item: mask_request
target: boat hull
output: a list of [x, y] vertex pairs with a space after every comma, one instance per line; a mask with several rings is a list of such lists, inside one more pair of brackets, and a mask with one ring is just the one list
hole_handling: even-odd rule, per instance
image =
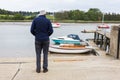
[[80, 44], [80, 41], [79, 41], [75, 40], [77, 41], [73, 40], [64, 40], [56, 39], [52, 39], [55, 43], [56, 44]]
[[102, 24], [104, 25], [99, 25], [98, 28], [100, 28], [103, 29], [101, 28], [105, 29], [109, 29], [110, 27], [106, 24]]
[[50, 45], [49, 50], [49, 52], [56, 53], [69, 53], [67, 54], [72, 53], [85, 53], [91, 51], [93, 49], [89, 46], [88, 46], [84, 48], [80, 48], [82, 49], [78, 48], [71, 48], [73, 49], [69, 48], [63, 48], [62, 46], [62, 48], [58, 45]]

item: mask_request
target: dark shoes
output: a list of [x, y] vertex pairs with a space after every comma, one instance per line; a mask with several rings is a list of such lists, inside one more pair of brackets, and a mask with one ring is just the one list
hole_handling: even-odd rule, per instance
[[[44, 73], [48, 72], [48, 69], [44, 69], [43, 72]], [[36, 68], [36, 72], [39, 73], [42, 71], [37, 69]]]
[[39, 73], [41, 72], [41, 70], [37, 70], [36, 68], [36, 72]]
[[44, 73], [48, 72], [48, 69], [44, 69], [43, 72]]

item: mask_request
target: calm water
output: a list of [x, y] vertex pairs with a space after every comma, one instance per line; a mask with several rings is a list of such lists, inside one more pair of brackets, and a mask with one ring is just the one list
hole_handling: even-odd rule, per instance
[[[35, 56], [34, 43], [34, 37], [31, 35], [30, 30], [31, 23], [25, 23], [27, 22], [22, 23], [18, 22], [12, 23], [12, 22], [10, 23], [0, 23], [0, 57], [31, 57]], [[60, 28], [54, 28], [54, 32], [52, 36], [49, 38], [60, 36], [65, 36], [65, 35], [73, 33], [74, 34], [78, 34], [81, 39], [85, 40], [87, 38], [93, 38], [93, 34], [92, 33], [88, 34], [81, 33], [81, 31], [85, 29], [88, 30], [96, 30], [96, 26], [100, 24], [94, 23], [78, 23], [80, 24], [72, 23], [61, 23], [62, 27]], [[114, 24], [110, 24], [108, 25], [112, 25]], [[53, 43], [51, 40], [51, 44]], [[111, 30], [106, 30], [109, 31]]]

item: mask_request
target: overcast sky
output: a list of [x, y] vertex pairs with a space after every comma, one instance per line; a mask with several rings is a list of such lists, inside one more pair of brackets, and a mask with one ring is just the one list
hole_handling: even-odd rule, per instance
[[37, 11], [44, 10], [52, 12], [56, 11], [69, 10], [78, 9], [84, 11], [88, 11], [88, 9], [93, 8], [97, 8], [101, 10], [103, 12], [120, 13], [120, 0], [0, 0], [0, 8], [2, 9], [14, 11]]

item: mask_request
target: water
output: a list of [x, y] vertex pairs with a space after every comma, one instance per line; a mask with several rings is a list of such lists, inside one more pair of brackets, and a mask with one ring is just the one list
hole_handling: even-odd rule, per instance
[[3, 24], [3, 22], [0, 26], [0, 57], [22, 57], [26, 56], [27, 57], [34, 56], [35, 52], [34, 51], [34, 38], [30, 33], [29, 28], [30, 30], [30, 23], [29, 25], [27, 24], [13, 24], [15, 23], [11, 24], [7, 23]]
[[[31, 23], [30, 22], [26, 23], [28, 22], [21, 23], [23, 22], [19, 22], [3, 23], [1, 21], [0, 26], [0, 57], [31, 57], [35, 56], [34, 41], [34, 37], [31, 35], [30, 30]], [[99, 24], [95, 23], [76, 23], [78, 24], [74, 23], [61, 23], [62, 26], [59, 28], [54, 28], [54, 32], [52, 36], [50, 38], [54, 37], [63, 36], [73, 33], [71, 34], [78, 34], [80, 38], [84, 40], [88, 38], [92, 38], [95, 36], [91, 33], [89, 34], [85, 33], [81, 33], [81, 31], [85, 29], [88, 30], [96, 30], [96, 26]], [[51, 40], [51, 44], [53, 43]], [[113, 24], [108, 24], [111, 25]]]

